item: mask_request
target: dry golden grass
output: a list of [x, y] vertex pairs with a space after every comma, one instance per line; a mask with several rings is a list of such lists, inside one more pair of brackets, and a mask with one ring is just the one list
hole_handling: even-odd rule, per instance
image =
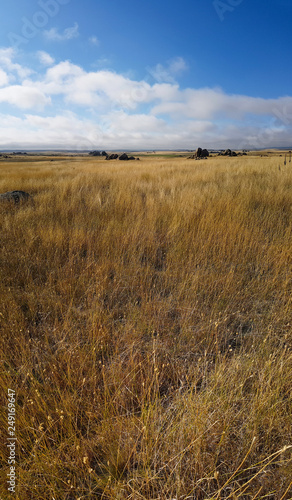
[[17, 499], [54, 500], [100, 499], [107, 500], [173, 500], [266, 499], [287, 500], [292, 497], [292, 434], [291, 430], [292, 346], [291, 270], [292, 256], [292, 164], [282, 165], [283, 158], [213, 158], [199, 162], [182, 159], [146, 158], [139, 162], [108, 162], [98, 159], [78, 159], [32, 162], [0, 162], [0, 192], [20, 188], [34, 194], [34, 202], [14, 207], [9, 204], [0, 206], [1, 241], [0, 260], [0, 346], [3, 369], [1, 379], [1, 500], [7, 500], [7, 388], [15, 389], [17, 394]]

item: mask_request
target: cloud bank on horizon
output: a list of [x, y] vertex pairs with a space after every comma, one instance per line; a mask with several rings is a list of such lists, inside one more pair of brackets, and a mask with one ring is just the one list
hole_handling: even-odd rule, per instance
[[[54, 55], [38, 50], [34, 55], [34, 63], [31, 67], [23, 64], [21, 52], [11, 48], [0, 48], [0, 149], [120, 149], [193, 149], [198, 146], [210, 148], [257, 148], [289, 146], [291, 140], [292, 122], [292, 97], [264, 98], [228, 93], [218, 87], [181, 87], [177, 81], [181, 73], [187, 71], [188, 63], [181, 57], [176, 57], [164, 64], [158, 63], [154, 68], [149, 68], [144, 79], [139, 80], [116, 71], [107, 69], [89, 70], [68, 60], [56, 61]], [[78, 23], [60, 33], [54, 27], [43, 35], [56, 42], [78, 37]]]

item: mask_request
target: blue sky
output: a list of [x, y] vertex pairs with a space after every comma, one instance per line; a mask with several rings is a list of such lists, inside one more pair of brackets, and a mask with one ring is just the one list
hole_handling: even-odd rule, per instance
[[292, 146], [292, 100], [290, 55], [292, 46], [292, 2], [288, 0], [193, 0], [169, 1], [105, 0], [11, 0], [2, 8], [0, 21], [0, 148], [151, 149], [194, 149], [199, 146], [213, 148], [260, 148], [276, 146]]

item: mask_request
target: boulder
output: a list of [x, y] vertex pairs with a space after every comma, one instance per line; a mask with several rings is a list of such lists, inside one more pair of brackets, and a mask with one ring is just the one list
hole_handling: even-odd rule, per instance
[[92, 151], [88, 154], [91, 156], [101, 156], [101, 155], [100, 151]]
[[105, 156], [105, 157], [109, 156], [105, 151], [99, 152], [101, 151], [93, 151], [89, 152], [89, 155], [92, 156]]
[[237, 153], [229, 149], [227, 149], [221, 154], [224, 156], [237, 156]]
[[126, 153], [122, 153], [124, 154], [120, 155], [119, 160], [124, 160], [125, 161], [129, 160], [129, 158], [127, 154]]
[[209, 155], [209, 153], [207, 149], [203, 149], [199, 147], [196, 152], [195, 155], [196, 158], [207, 158]]
[[111, 160], [116, 159], [118, 158], [118, 154], [110, 154], [112, 155], [107, 155], [106, 158], [106, 160]]
[[6, 201], [13, 202], [16, 204], [20, 202], [21, 201], [26, 201], [30, 198], [31, 198], [29, 194], [23, 191], [10, 191], [12, 192], [8, 192], [0, 194], [0, 201]]
[[117, 159], [125, 161], [132, 160], [136, 160], [136, 158], [132, 156], [129, 156], [125, 153], [121, 154], [120, 156], [117, 154], [114, 153], [106, 156], [106, 160], [113, 160]]

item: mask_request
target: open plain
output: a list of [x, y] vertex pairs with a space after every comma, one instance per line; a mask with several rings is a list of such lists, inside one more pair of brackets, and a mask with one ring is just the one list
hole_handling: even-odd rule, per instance
[[[8, 387], [16, 391], [17, 473], [16, 500], [75, 499], [131, 500], [292, 499], [292, 428], [291, 423], [292, 353], [292, 164], [278, 153], [266, 156], [253, 155], [231, 158], [217, 157], [196, 161], [183, 157], [143, 156], [139, 162], [106, 161], [102, 158], [70, 157], [30, 157], [0, 161], [0, 193], [21, 189], [33, 197], [26, 202], [0, 204], [1, 243], [0, 254], [0, 346], [2, 366], [1, 462], [7, 464], [6, 428], [7, 413], [4, 407]], [[2, 467], [0, 497], [7, 499], [6, 479], [8, 468]]]

